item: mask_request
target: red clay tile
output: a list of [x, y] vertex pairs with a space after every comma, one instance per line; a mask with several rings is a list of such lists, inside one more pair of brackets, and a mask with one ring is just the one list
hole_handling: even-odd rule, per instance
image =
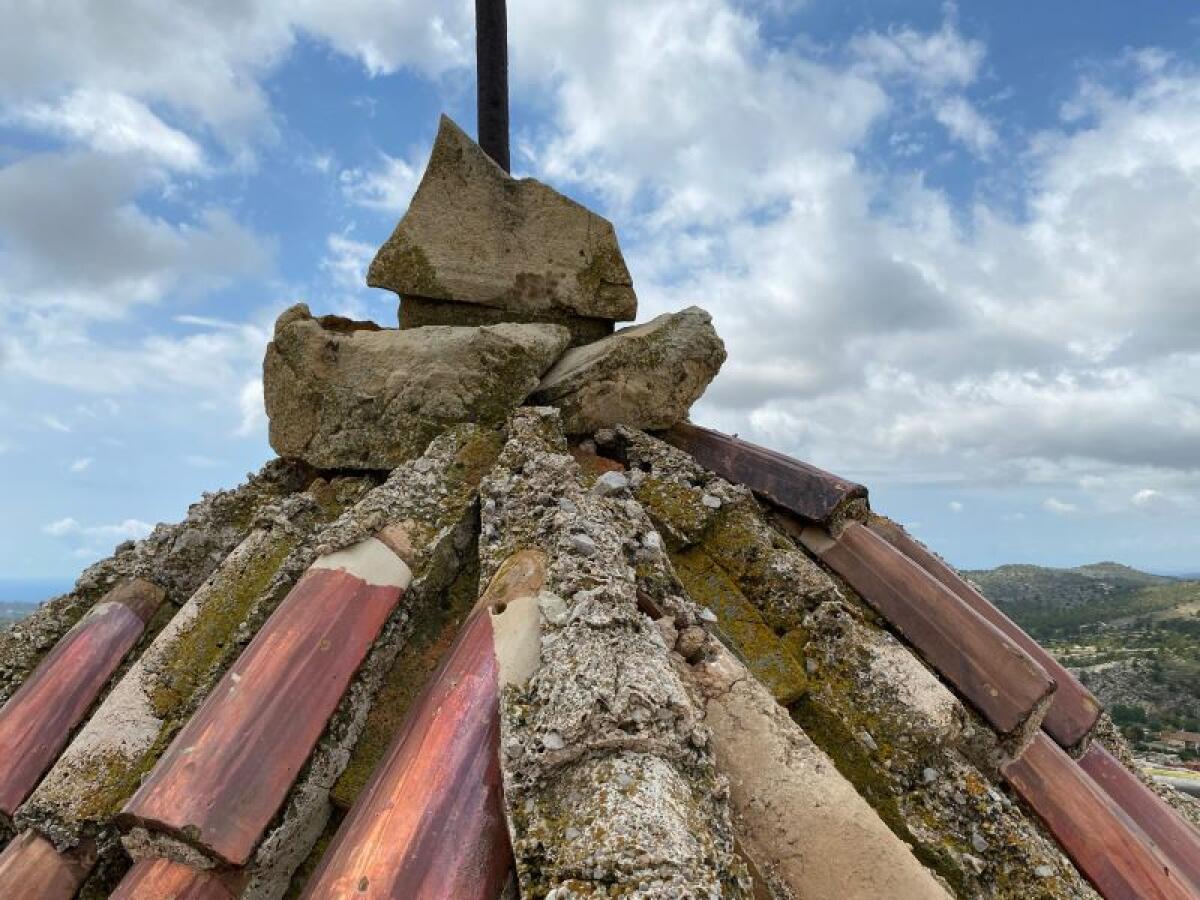
[[1020, 758], [1003, 766], [1003, 775], [1025, 802], [1038, 814], [1074, 863], [1107, 900], [1198, 900], [1200, 894], [1107, 794], [1048, 736], [1039, 732]]
[[998, 628], [1041, 665], [1058, 685], [1042, 726], [1064, 748], [1074, 747], [1088, 734], [1098, 718], [1101, 708], [1094, 696], [1064, 667], [1025, 632], [945, 563], [918, 543], [899, 526], [889, 522], [875, 521], [869, 527], [940, 581], [965, 603]]
[[[519, 617], [515, 603], [534, 597], [545, 580], [545, 555], [531, 549], [514, 555], [502, 565], [467, 621], [443, 663], [411, 710], [384, 758], [347, 817], [303, 895], [306, 900], [358, 897], [380, 900], [496, 900], [513, 863], [504, 814], [498, 755], [499, 727], [499, 681], [504, 675], [496, 655], [504, 656], [510, 671], [515, 658], [522, 656]], [[500, 617], [516, 613], [519, 619], [493, 627]], [[532, 625], [536, 634], [536, 605]]]
[[148, 620], [165, 596], [161, 588], [136, 578], [109, 591], [49, 652], [37, 669], [0, 710], [0, 815], [11, 818], [64, 748], [74, 728], [79, 725], [129, 650], [136, 644]]
[[1041, 666], [999, 630], [918, 565], [863, 525], [852, 521], [835, 541], [823, 530], [805, 527], [799, 535], [802, 542], [845, 580], [902, 635], [970, 703], [1001, 733], [1011, 733], [1022, 726], [1042, 701], [1054, 690], [1055, 683]]
[[139, 861], [133, 866], [110, 896], [109, 900], [234, 900], [234, 895], [217, 876], [171, 860], [158, 858]]
[[1200, 887], [1200, 833], [1182, 818], [1156, 794], [1141, 782], [1100, 744], [1094, 742], [1078, 762], [1080, 766], [1155, 843], [1166, 858], [1173, 863], [1185, 877]]
[[488, 612], [477, 610], [469, 619], [443, 667], [410, 714], [377, 771], [351, 811], [303, 896], [311, 900], [361, 896], [373, 900], [496, 900], [512, 863], [502, 806], [501, 783], [497, 753], [499, 736], [497, 671]]
[[278, 811], [351, 680], [408, 583], [409, 568], [381, 542], [373, 538], [317, 562], [296, 585], [168, 749], [119, 817], [122, 827], [138, 825], [172, 834], [234, 866], [245, 865], [267, 825]]
[[867, 488], [776, 452], [719, 432], [686, 423], [680, 423], [657, 436], [695, 457], [699, 464], [730, 481], [743, 484], [766, 499], [811, 522], [824, 523], [847, 501], [867, 497]]
[[61, 853], [47, 840], [31, 830], [27, 830], [12, 840], [0, 856], [0, 896], [6, 900], [71, 900], [87, 878], [95, 862], [95, 851], [89, 846], [73, 852]]

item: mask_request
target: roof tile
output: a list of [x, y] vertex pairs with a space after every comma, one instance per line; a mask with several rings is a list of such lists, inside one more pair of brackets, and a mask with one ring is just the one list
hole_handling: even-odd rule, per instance
[[164, 590], [142, 579], [131, 579], [110, 590], [54, 647], [31, 676], [0, 710], [0, 815], [11, 818], [67, 744], [72, 731], [79, 725], [127, 653], [137, 642], [150, 618], [164, 597]]
[[7, 900], [71, 900], [87, 878], [95, 862], [95, 854], [90, 846], [68, 853], [59, 852], [50, 842], [32, 830], [27, 830], [11, 841], [0, 856], [0, 896]]
[[727, 480], [745, 485], [768, 500], [811, 522], [825, 523], [850, 500], [867, 498], [867, 489], [816, 467], [746, 441], [688, 423], [680, 423], [657, 436], [693, 456], [699, 463]]
[[994, 625], [1041, 665], [1058, 685], [1042, 726], [1063, 747], [1070, 748], [1079, 744], [1095, 724], [1101, 708], [1095, 697], [1059, 662], [948, 565], [910, 536], [902, 527], [882, 518], [875, 518], [870, 528], [940, 581], [965, 603]]
[[234, 895], [216, 875], [164, 858], [141, 860], [135, 864], [110, 896], [110, 900], [215, 900], [233, 900]]
[[485, 609], [474, 611], [438, 673], [413, 708], [377, 770], [351, 810], [303, 896], [307, 898], [354, 896], [370, 887], [370, 897], [400, 900], [452, 897], [458, 900], [496, 900], [512, 865], [501, 795], [501, 781], [497, 753], [499, 737], [497, 661], [493, 649], [491, 617]]
[[1107, 900], [1198, 900], [1200, 894], [1159, 852], [1154, 845], [1109, 796], [1076, 763], [1045, 734], [1038, 733], [1021, 756], [1003, 767], [1004, 776], [1026, 803], [1035, 810], [1076, 865]]
[[[296, 585], [174, 742], [121, 814], [123, 826], [140, 825], [177, 836], [231, 865], [245, 865], [265, 829], [280, 807], [350, 681], [401, 596], [402, 587], [393, 576], [404, 564], [381, 542], [373, 538], [354, 546], [361, 549], [361, 571], [325, 567], [319, 559]], [[352, 567], [355, 562], [344, 557], [340, 562]], [[383, 583], [374, 583], [383, 569]]]
[[1193, 883], [1200, 887], [1200, 833], [1182, 819], [1157, 795], [1142, 783], [1123, 765], [1099, 743], [1093, 743], [1079, 761], [1079, 765], [1124, 811], [1152, 839], [1162, 852]]
[[1027, 724], [1056, 685], [1044, 669], [1014, 642], [913, 561], [858, 522], [850, 522], [836, 540], [819, 528], [804, 528], [799, 535], [802, 542], [853, 587], [875, 609], [888, 620], [927, 661], [1001, 733], [1010, 734]]

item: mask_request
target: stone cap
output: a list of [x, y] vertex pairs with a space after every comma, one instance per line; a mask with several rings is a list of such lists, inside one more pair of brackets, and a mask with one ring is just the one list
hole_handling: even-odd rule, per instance
[[409, 296], [482, 305], [524, 314], [544, 312], [621, 321], [636, 318], [636, 298], [612, 223], [533, 178], [515, 179], [502, 170], [454, 121], [443, 115], [427, 169], [408, 210], [369, 267], [366, 284]]

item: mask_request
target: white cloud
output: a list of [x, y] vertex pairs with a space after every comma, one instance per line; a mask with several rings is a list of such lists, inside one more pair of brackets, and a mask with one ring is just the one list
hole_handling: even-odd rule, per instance
[[329, 273], [334, 284], [345, 290], [358, 291], [365, 287], [367, 268], [377, 249], [369, 243], [354, 240], [343, 234], [331, 234], [327, 239], [327, 253], [321, 262], [321, 268]]
[[8, 119], [28, 127], [75, 139], [100, 152], [142, 156], [175, 170], [196, 171], [203, 166], [203, 152], [199, 145], [184, 133], [168, 126], [143, 104], [134, 98], [114, 92], [80, 88], [54, 102], [39, 102], [18, 106]]
[[1170, 515], [1179, 513], [1179, 504], [1174, 497], [1156, 489], [1144, 488], [1134, 493], [1130, 499], [1131, 504], [1140, 511], [1158, 515]]
[[957, 514], [962, 512], [966, 506], [960, 501], [949, 501], [947, 505], [948, 509], [953, 513]]
[[71, 433], [71, 428], [59, 418], [52, 415], [46, 414], [41, 416], [41, 421], [44, 426], [52, 430], [64, 433]]
[[935, 117], [947, 130], [952, 137], [967, 145], [972, 151], [979, 155], [986, 155], [998, 143], [998, 136], [992, 124], [962, 95], [954, 95], [937, 102]]
[[[629, 0], [586, 11], [546, 0], [524, 0], [519, 8], [531, 31], [513, 38], [516, 76], [553, 97], [554, 126], [527, 136], [519, 156], [560, 189], [583, 186], [603, 197], [619, 231], [638, 287], [642, 318], [697, 301], [712, 311], [731, 355], [696, 412], [706, 422], [844, 471], [914, 481], [1058, 484], [1089, 474], [1108, 479], [1125, 470], [1196, 473], [1200, 456], [1200, 304], [1194, 301], [1200, 274], [1200, 218], [1200, 73], [1175, 62], [1137, 73], [1101, 94], [1085, 83], [1079, 90], [1087, 115], [1018, 144], [956, 98], [981, 75], [986, 48], [948, 19], [933, 35], [902, 28], [854, 42], [858, 54], [846, 68], [791, 50], [768, 49], [751, 19], [719, 0], [679, 0], [645, 8]], [[913, 83], [915, 114], [937, 123], [937, 109], [958, 137], [993, 159], [991, 173], [1024, 186], [1019, 214], [981, 200], [965, 211], [918, 173], [882, 172], [866, 147], [870, 131], [893, 114], [895, 93]]]
[[70, 464], [69, 468], [72, 473], [81, 473], [87, 470], [92, 464], [94, 460], [90, 457], [82, 457], [76, 459]]
[[1067, 515], [1072, 514], [1078, 511], [1078, 505], [1053, 497], [1049, 497], [1043, 501], [1043, 508], [1052, 513], [1058, 515]]
[[876, 76], [909, 79], [925, 87], [938, 90], [965, 86], [975, 81], [986, 54], [986, 47], [980, 40], [966, 38], [957, 30], [952, 8], [947, 8], [945, 20], [937, 32], [925, 33], [909, 27], [893, 27], [885, 33], [869, 32], [858, 35], [850, 41], [849, 48], [861, 67]]
[[371, 74], [384, 74], [408, 67], [435, 76], [471, 60], [472, 6], [465, 0], [408, 0], [401, 4], [371, 0], [349, 0], [333, 5], [315, 0], [265, 0], [253, 3], [192, 3], [181, 0], [110, 0], [101, 7], [84, 0], [60, 0], [52, 4], [22, 2], [5, 11], [5, 27], [0, 33], [0, 101], [17, 102], [40, 100], [80, 87], [127, 96], [148, 105], [166, 105], [212, 129], [226, 142], [275, 133], [275, 121], [261, 79], [281, 63], [302, 35], [358, 59]]
[[240, 416], [240, 421], [234, 433], [243, 437], [265, 431], [267, 422], [263, 398], [263, 384], [261, 378], [248, 381], [243, 385], [238, 395], [238, 408]]
[[343, 170], [338, 174], [344, 195], [352, 204], [401, 216], [406, 209], [419, 181], [423, 168], [420, 164], [382, 154], [380, 166], [372, 171], [359, 168]]
[[73, 517], [66, 517], [42, 526], [43, 533], [72, 546], [72, 556], [79, 559], [95, 559], [109, 552], [115, 545], [127, 540], [139, 540], [149, 535], [153, 529], [153, 525], [134, 518], [128, 518], [115, 523], [85, 526]]
[[43, 531], [47, 534], [55, 537], [59, 537], [78, 532], [81, 527], [74, 518], [68, 517], [57, 520], [44, 526]]

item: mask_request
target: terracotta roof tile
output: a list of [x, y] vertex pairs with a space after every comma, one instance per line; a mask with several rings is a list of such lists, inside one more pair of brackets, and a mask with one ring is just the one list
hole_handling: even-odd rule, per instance
[[1020, 758], [1003, 766], [1004, 777], [1042, 819], [1073, 861], [1107, 900], [1198, 900], [1200, 894], [1164, 856], [1110, 797], [1075, 762], [1045, 734], [1037, 734]]
[[1160, 797], [1142, 783], [1120, 762], [1099, 743], [1093, 743], [1079, 761], [1079, 765], [1155, 843], [1161, 851], [1193, 883], [1200, 887], [1200, 833], [1176, 814]]
[[139, 861], [132, 867], [112, 894], [109, 900], [234, 900], [235, 896], [216, 875], [164, 858], [157, 858]]
[[232, 865], [245, 865], [265, 829], [280, 807], [353, 676], [406, 587], [408, 567], [379, 540], [370, 539], [348, 550], [317, 561], [295, 586], [193, 718], [186, 725], [121, 814], [122, 826], [140, 825], [172, 834]]
[[515, 564], [501, 570], [467, 621], [442, 666], [414, 705], [373, 777], [352, 808], [305, 892], [306, 900], [354, 896], [369, 889], [371, 898], [398, 900], [496, 900], [513, 864], [504, 812], [498, 756], [500, 667], [498, 663], [492, 609], [502, 615], [506, 605], [518, 596], [534, 596], [545, 578], [544, 557], [532, 551], [513, 557]]
[[68, 853], [59, 852], [50, 842], [32, 830], [27, 830], [12, 840], [0, 856], [0, 896], [7, 900], [71, 900], [87, 878], [94, 864], [95, 855], [90, 846]]
[[25, 683], [0, 710], [0, 809], [0, 815], [11, 818], [66, 745], [73, 730], [81, 723], [114, 672], [137, 641], [165, 595], [162, 589], [141, 579], [131, 579], [112, 589], [58, 642]]
[[848, 501], [867, 498], [867, 488], [776, 452], [719, 432], [686, 423], [680, 423], [657, 436], [693, 456], [699, 463], [727, 480], [745, 485], [766, 499], [809, 521], [819, 523], [828, 522]]
[[1028, 722], [1055, 687], [1054, 681], [1034, 659], [931, 575], [870, 530], [856, 522], [849, 523], [836, 540], [820, 528], [804, 528], [799, 539], [854, 588], [874, 608], [898, 630], [942, 676], [1002, 734], [1015, 732]]
[[1063, 747], [1070, 748], [1079, 744], [1095, 724], [1102, 708], [1094, 696], [1060, 663], [949, 566], [911, 537], [903, 528], [889, 521], [877, 518], [872, 521], [870, 528], [940, 581], [965, 603], [998, 628], [1041, 665], [1058, 685], [1043, 721], [1043, 727]]

